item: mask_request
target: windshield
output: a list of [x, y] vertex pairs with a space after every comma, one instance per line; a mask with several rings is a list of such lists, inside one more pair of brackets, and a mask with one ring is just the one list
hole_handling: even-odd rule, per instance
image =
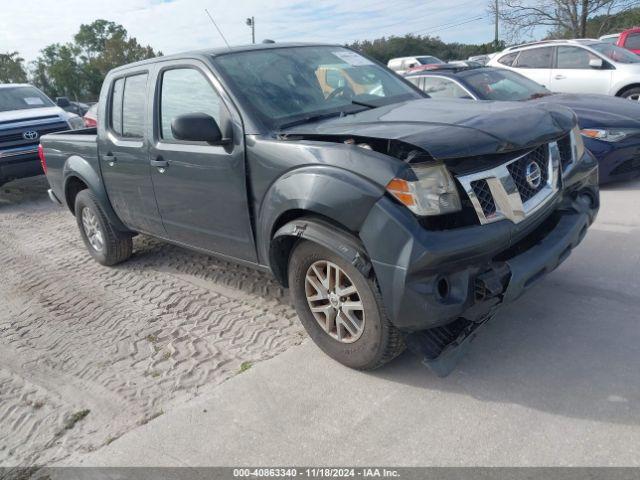
[[0, 88], [0, 111], [6, 111], [48, 107], [55, 106], [49, 98], [36, 88], [29, 86], [19, 86], [17, 87], [6, 87]]
[[506, 70], [490, 70], [484, 69], [479, 71], [467, 73], [464, 78], [468, 85], [473, 89], [480, 99], [485, 100], [513, 101], [526, 100], [548, 95], [552, 92], [533, 81], [517, 73]]
[[628, 50], [614, 45], [602, 42], [604, 43], [591, 44], [589, 47], [605, 56], [614, 62], [626, 64], [636, 63], [640, 63], [640, 56], [639, 56]]
[[430, 56], [424, 56], [422, 57], [417, 57], [418, 62], [423, 65], [436, 64], [442, 64], [446, 63], [436, 57]]
[[420, 94], [401, 79], [356, 52], [340, 47], [291, 47], [223, 54], [215, 57], [214, 61], [242, 101], [256, 111], [267, 125], [273, 128], [301, 120], [322, 115], [350, 113], [414, 98], [422, 98]]

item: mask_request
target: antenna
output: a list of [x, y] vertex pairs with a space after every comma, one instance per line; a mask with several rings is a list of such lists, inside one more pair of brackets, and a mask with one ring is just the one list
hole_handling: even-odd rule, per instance
[[231, 49], [230, 45], [229, 44], [224, 36], [222, 32], [211, 15], [208, 10], [208, 9], [205, 8], [204, 10], [222, 38], [229, 49]]

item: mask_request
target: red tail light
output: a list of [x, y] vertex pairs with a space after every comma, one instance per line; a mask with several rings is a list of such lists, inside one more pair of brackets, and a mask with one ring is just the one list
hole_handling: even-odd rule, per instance
[[40, 160], [43, 171], [46, 175], [47, 171], [47, 166], [43, 148], [42, 144], [38, 144], [38, 156]]
[[89, 117], [83, 117], [83, 118], [85, 125], [85, 127], [89, 128], [92, 127], [97, 127], [97, 120]]

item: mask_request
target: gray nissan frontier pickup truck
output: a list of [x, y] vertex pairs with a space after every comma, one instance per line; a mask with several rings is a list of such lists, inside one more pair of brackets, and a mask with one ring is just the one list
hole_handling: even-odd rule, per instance
[[432, 99], [373, 60], [342, 46], [307, 44], [264, 44], [166, 56], [120, 67], [107, 74], [100, 96], [98, 128], [46, 135], [41, 139], [42, 161], [46, 166], [51, 198], [71, 209], [90, 255], [103, 265], [115, 265], [132, 255], [132, 237], [139, 233], [269, 271], [289, 290], [301, 321], [313, 341], [332, 358], [354, 369], [381, 367], [408, 346], [441, 376], [449, 373], [476, 334], [503, 303], [513, 301], [531, 285], [558, 266], [582, 240], [599, 207], [597, 161], [583, 146], [573, 111], [546, 103], [482, 102]]

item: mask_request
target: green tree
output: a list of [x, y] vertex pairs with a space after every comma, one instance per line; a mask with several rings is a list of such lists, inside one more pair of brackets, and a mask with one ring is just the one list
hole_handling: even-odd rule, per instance
[[489, 0], [489, 10], [494, 13], [497, 6], [500, 21], [504, 26], [510, 39], [514, 40], [531, 35], [540, 27], [547, 27], [551, 36], [561, 36], [573, 38], [585, 38], [589, 32], [588, 27], [589, 22], [595, 17], [600, 16], [604, 18], [616, 13], [626, 12], [638, 6], [639, 0], [497, 0]]
[[162, 55], [151, 47], [140, 45], [136, 39], [130, 36], [123, 26], [106, 20], [99, 19], [89, 24], [82, 24], [72, 42], [67, 44], [53, 44], [42, 50], [40, 55], [33, 65], [32, 72], [34, 83], [51, 96], [68, 96], [73, 99], [94, 100], [98, 98], [103, 79], [109, 70], [124, 64]]
[[348, 46], [364, 53], [383, 63], [387, 63], [389, 59], [396, 57], [423, 55], [432, 55], [444, 60], [466, 59], [470, 56], [494, 52], [496, 49], [492, 42], [484, 44], [475, 45], [455, 43], [445, 43], [437, 37], [414, 35], [409, 34], [402, 37], [384, 37], [372, 40], [358, 41]]
[[0, 54], [0, 83], [23, 83], [27, 81], [27, 73], [24, 66], [24, 59], [19, 56], [18, 52], [12, 52], [10, 53]]

